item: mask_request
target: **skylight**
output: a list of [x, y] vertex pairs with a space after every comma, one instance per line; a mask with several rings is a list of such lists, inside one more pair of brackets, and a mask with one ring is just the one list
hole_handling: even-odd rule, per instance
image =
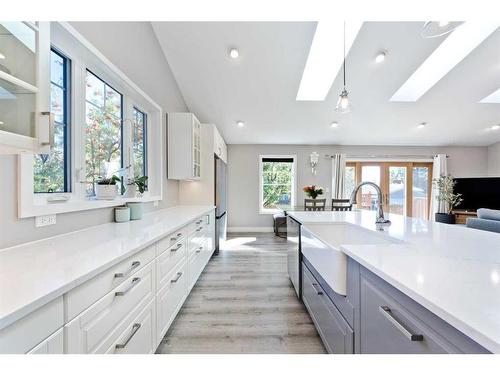
[[[343, 63], [343, 49], [344, 23], [336, 21], [320, 21], [317, 25], [315, 33], [296, 98], [299, 101], [324, 101]], [[355, 21], [350, 22], [346, 21], [346, 57], [362, 25], [363, 22]]]
[[500, 103], [500, 89], [499, 89], [488, 96], [484, 98], [479, 102], [481, 103], [490, 103], [494, 104], [496, 103]]
[[498, 28], [498, 23], [494, 23], [482, 21], [472, 21], [464, 23], [450, 34], [441, 44], [408, 79], [391, 98], [390, 101], [397, 102], [412, 102], [416, 101], [422, 96], [440, 80], [460, 62], [483, 41]]

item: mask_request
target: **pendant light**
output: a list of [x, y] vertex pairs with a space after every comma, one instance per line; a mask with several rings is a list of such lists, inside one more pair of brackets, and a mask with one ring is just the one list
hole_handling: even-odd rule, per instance
[[336, 108], [335, 110], [340, 113], [346, 113], [350, 112], [351, 108], [351, 104], [350, 100], [348, 96], [349, 94], [346, 88], [346, 65], [345, 42], [345, 21], [344, 23], [344, 40], [343, 51], [344, 55], [343, 66], [343, 89], [341, 93], [337, 102]]

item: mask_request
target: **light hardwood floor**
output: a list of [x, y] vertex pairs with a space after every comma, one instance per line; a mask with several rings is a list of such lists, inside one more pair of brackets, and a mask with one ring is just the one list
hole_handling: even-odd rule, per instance
[[288, 278], [286, 260], [286, 240], [275, 237], [272, 233], [246, 234], [231, 234], [218, 256], [213, 256], [175, 320], [159, 346], [157, 353], [209, 353], [216, 354], [239, 353], [324, 353], [325, 349], [305, 308], [298, 300]]

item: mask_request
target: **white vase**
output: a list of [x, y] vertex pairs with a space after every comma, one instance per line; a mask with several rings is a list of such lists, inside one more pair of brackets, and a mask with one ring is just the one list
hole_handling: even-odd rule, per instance
[[126, 185], [126, 189], [125, 192], [124, 197], [128, 198], [132, 198], [136, 197], [136, 185], [134, 184], [130, 185]]
[[96, 199], [101, 200], [113, 200], [116, 198], [117, 194], [117, 185], [108, 184], [102, 185], [96, 184]]

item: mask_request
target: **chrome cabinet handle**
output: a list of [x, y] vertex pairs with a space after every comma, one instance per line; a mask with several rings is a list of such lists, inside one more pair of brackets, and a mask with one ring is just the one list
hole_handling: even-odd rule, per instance
[[127, 339], [123, 344], [116, 344], [116, 349], [122, 349], [126, 347], [129, 342], [137, 332], [140, 329], [141, 325], [140, 323], [134, 323], [132, 327], [132, 331], [128, 338]]
[[201, 231], [203, 228], [204, 227], [198, 227], [200, 228], [196, 229], [197, 232]]
[[121, 278], [126, 277], [136, 268], [140, 266], [140, 261], [133, 261], [130, 268], [126, 271], [122, 273], [115, 273], [114, 277], [117, 278]]
[[319, 290], [316, 287], [319, 285], [316, 283], [312, 283], [312, 285], [318, 296], [319, 295], [323, 295], [323, 291]]
[[135, 278], [133, 278], [131, 283], [125, 290], [117, 292], [115, 292], [115, 296], [123, 296], [125, 295], [133, 289], [141, 280], [140, 276]]
[[175, 252], [181, 248], [182, 246], [182, 244], [178, 244], [175, 248], [173, 248], [169, 251], [174, 252]]
[[171, 280], [171, 283], [175, 283], [180, 279], [183, 274], [182, 272], [178, 272], [175, 278]]
[[197, 226], [198, 225], [202, 223], [203, 222], [202, 218], [201, 220], [196, 221]]
[[202, 247], [199, 247], [196, 251], [196, 253], [200, 253], [202, 251]]
[[380, 311], [393, 325], [411, 341], [423, 341], [423, 335], [419, 334], [414, 334], [412, 333], [407, 329], [396, 319], [392, 313], [391, 309], [387, 306], [379, 306]]
[[182, 234], [180, 231], [179, 233], [177, 233], [176, 237], [171, 237], [170, 240], [172, 241], [176, 241], [180, 236], [181, 238]]

